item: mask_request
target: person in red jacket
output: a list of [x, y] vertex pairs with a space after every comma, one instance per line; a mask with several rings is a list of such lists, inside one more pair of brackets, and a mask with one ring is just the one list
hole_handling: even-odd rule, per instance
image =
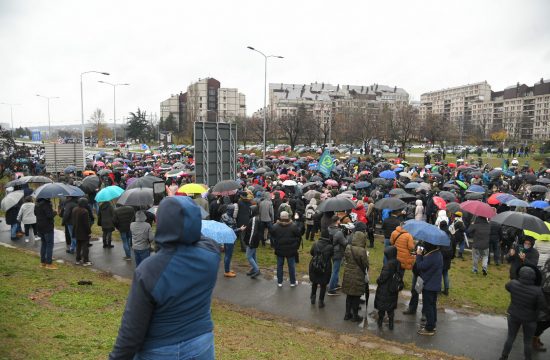
[[359, 200], [357, 203], [356, 208], [352, 210], [352, 213], [354, 213], [357, 215], [357, 219], [356, 220], [365, 224], [369, 223], [368, 222], [366, 215], [366, 209], [365, 209], [363, 201]]

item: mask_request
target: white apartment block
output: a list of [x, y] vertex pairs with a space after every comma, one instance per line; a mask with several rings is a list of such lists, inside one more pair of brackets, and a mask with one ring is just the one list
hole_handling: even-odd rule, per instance
[[180, 112], [179, 95], [172, 95], [167, 99], [160, 103], [160, 115], [162, 119], [166, 119], [171, 114], [178, 124], [180, 120], [179, 117]]

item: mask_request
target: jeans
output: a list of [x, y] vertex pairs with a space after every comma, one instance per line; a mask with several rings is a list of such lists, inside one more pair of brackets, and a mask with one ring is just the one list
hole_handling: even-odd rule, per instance
[[131, 257], [131, 242], [132, 236], [130, 231], [126, 232], [124, 232], [120, 231], [120, 234], [123, 245], [123, 247], [125, 254], [126, 257], [129, 258]]
[[135, 250], [134, 248], [134, 253], [135, 257], [136, 267], [145, 259], [150, 256], [150, 251], [149, 249], [139, 250]]
[[334, 291], [338, 284], [339, 278], [339, 272], [342, 261], [342, 259], [333, 259], [332, 272], [328, 287], [329, 291]]
[[71, 248], [70, 247], [72, 240], [72, 231], [69, 230], [69, 225], [67, 224], [64, 225], [65, 233], [65, 241], [67, 248], [67, 250]]
[[234, 244], [224, 244], [224, 269], [226, 273], [231, 271], [230, 269], [231, 265], [231, 261], [234, 248]]
[[[390, 246], [391, 246], [390, 239], [388, 238], [387, 240], [385, 237], [384, 242], [384, 248], [386, 248]], [[383, 262], [384, 266], [386, 264], [387, 260], [386, 256], [384, 254]]]
[[530, 322], [524, 322], [520, 319], [514, 317], [509, 314], [507, 318], [508, 326], [508, 334], [502, 353], [503, 356], [508, 356], [510, 352], [520, 327], [521, 325], [523, 328], [524, 356], [524, 358], [530, 360], [532, 357], [532, 339], [534, 335], [537, 325], [536, 321]]
[[[295, 258], [293, 257], [286, 257], [287, 261], [290, 281], [291, 284], [296, 284], [295, 269]], [[279, 256], [277, 256], [277, 280], [279, 284], [283, 284], [283, 269], [285, 257]]]
[[459, 243], [459, 256], [460, 256], [464, 253], [465, 247], [466, 242], [464, 240]]
[[70, 236], [71, 234], [71, 238], [70, 251], [75, 253], [77, 245], [76, 239], [74, 236], [73, 229], [73, 225], [66, 225], [69, 230]]
[[53, 250], [54, 244], [54, 232], [53, 230], [50, 232], [46, 233], [42, 233], [40, 234], [41, 240], [41, 247], [40, 251], [41, 263], [50, 264], [52, 263]]
[[158, 348], [141, 351], [134, 356], [134, 360], [215, 360], [214, 337], [212, 331], [207, 333], [185, 341], [172, 345], [163, 346]]
[[500, 264], [500, 245], [498, 241], [490, 241], [489, 244], [489, 250], [488, 259], [488, 263], [490, 263], [490, 254], [492, 251], [495, 264]]
[[444, 289], [447, 290], [448, 290], [450, 286], [449, 277], [448, 272], [450, 271], [447, 269], [443, 269], [442, 276], [444, 285]]
[[82, 260], [84, 262], [89, 262], [89, 240], [85, 240], [83, 241], [77, 241], [76, 252], [76, 260], [77, 262]]
[[488, 258], [489, 253], [489, 249], [479, 249], [473, 248], [472, 250], [473, 262], [473, 268], [472, 268], [474, 272], [477, 272], [478, 268], [478, 263], [481, 257], [482, 265], [482, 269], [487, 270]]
[[435, 329], [437, 321], [437, 297], [438, 293], [436, 291], [422, 290], [423, 302], [423, 312], [426, 317], [426, 330], [431, 331]]
[[17, 223], [11, 225], [11, 240], [15, 240], [17, 239], [17, 235], [18, 225]]
[[252, 271], [255, 273], [259, 271], [259, 268], [257, 263], [256, 252], [256, 248], [251, 248], [247, 246], [246, 249], [246, 257], [249, 263], [252, 268]]

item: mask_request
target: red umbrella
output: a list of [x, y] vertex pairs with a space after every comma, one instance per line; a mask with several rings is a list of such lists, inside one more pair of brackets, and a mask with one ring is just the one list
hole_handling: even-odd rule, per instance
[[448, 166], [450, 168], [455, 168], [458, 166], [454, 163], [449, 163]]
[[286, 174], [281, 174], [280, 176], [279, 174], [279, 179], [282, 180], [288, 180], [289, 176]]
[[434, 204], [441, 210], [445, 210], [446, 208], [446, 203], [444, 199], [440, 197], [436, 196], [434, 196], [433, 199]]
[[478, 200], [470, 200], [464, 202], [460, 204], [461, 209], [470, 213], [474, 215], [487, 218], [491, 218], [496, 215], [496, 210], [489, 205]]
[[500, 204], [500, 202], [497, 198], [497, 196], [502, 195], [504, 194], [502, 193], [498, 192], [500, 193], [495, 193], [490, 196], [487, 201], [488, 204], [492, 205], [496, 205]]
[[281, 199], [282, 199], [286, 196], [285, 192], [280, 190], [276, 190], [271, 193], [271, 197], [274, 198], [274, 194], [277, 193], [279, 193]]
[[334, 186], [338, 186], [338, 182], [332, 179], [329, 179], [325, 181], [326, 186], [327, 185]]
[[288, 173], [287, 174], [291, 176], [295, 176], [298, 174], [296, 172], [292, 171], [288, 171]]
[[456, 169], [463, 170], [461, 169], [466, 169], [469, 167], [465, 165], [461, 165]]

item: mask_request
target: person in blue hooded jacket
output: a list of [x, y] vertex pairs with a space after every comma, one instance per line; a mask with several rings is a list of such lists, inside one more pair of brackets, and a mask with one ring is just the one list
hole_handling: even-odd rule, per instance
[[211, 314], [211, 296], [216, 283], [218, 265], [220, 260], [219, 245], [212, 240], [201, 235], [201, 210], [189, 197], [166, 197], [159, 205], [157, 213], [157, 229], [155, 240], [160, 248], [156, 255], [146, 258], [135, 271], [132, 285], [115, 345], [109, 357], [110, 360], [126, 359], [172, 359], [176, 360], [189, 359], [214, 359], [214, 348], [213, 325]]
[[419, 330], [417, 334], [431, 336], [435, 334], [437, 319], [437, 296], [441, 289], [441, 280], [444, 266], [443, 261], [443, 257], [439, 247], [424, 241], [423, 247], [417, 247], [416, 265], [424, 284], [422, 292], [423, 306], [423, 311], [426, 317], [426, 323], [425, 327]]

